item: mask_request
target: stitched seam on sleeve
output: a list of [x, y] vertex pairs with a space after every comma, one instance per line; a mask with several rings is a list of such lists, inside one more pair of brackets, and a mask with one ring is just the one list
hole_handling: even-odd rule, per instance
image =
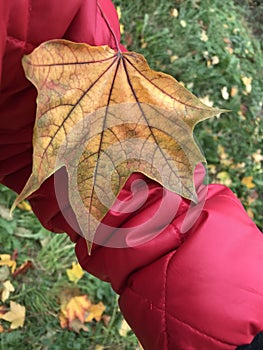
[[27, 42], [24, 40], [22, 40], [10, 35], [7, 35], [7, 41], [19, 44], [20, 45], [24, 48], [29, 47], [30, 49], [34, 49], [36, 46], [35, 44], [28, 42]]
[[[207, 334], [200, 330], [194, 327], [188, 323], [179, 319], [173, 315], [166, 311], [166, 315], [173, 318], [180, 323], [181, 323], [185, 326], [191, 329], [195, 332], [202, 335], [202, 336], [207, 337], [207, 338], [217, 342], [221, 345], [237, 346], [237, 344], [231, 343], [226, 342], [216, 338], [212, 336]], [[163, 312], [165, 311], [161, 308], [156, 306], [157, 305], [152, 304], [152, 301], [145, 297], [143, 297], [138, 293], [131, 287], [130, 286], [126, 288], [128, 289], [133, 293], [149, 304], [151, 304], [153, 308], [159, 311]]]
[[164, 316], [165, 332], [165, 336], [167, 348], [167, 350], [171, 349], [170, 348], [170, 344], [169, 337], [168, 327], [167, 314], [168, 316], [167, 307], [167, 279], [168, 271], [170, 264], [171, 261], [173, 257], [176, 253], [176, 251], [172, 253], [167, 260], [165, 269], [164, 288]]

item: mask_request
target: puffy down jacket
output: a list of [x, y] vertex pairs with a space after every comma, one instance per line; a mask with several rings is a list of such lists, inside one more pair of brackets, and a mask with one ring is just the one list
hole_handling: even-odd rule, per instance
[[[61, 212], [56, 198], [53, 177], [47, 180], [29, 199], [35, 213], [44, 226], [53, 232], [66, 232], [76, 244], [76, 254], [83, 268], [98, 277], [109, 282], [120, 297], [119, 301], [122, 312], [146, 350], [203, 350], [235, 350], [239, 345], [251, 343], [254, 337], [263, 330], [263, 236], [247, 215], [239, 201], [228, 188], [218, 185], [202, 186], [203, 168], [200, 164], [195, 171], [196, 188], [200, 198], [200, 204], [195, 206], [179, 196], [164, 189], [157, 183], [138, 173], [131, 175], [118, 197], [126, 209], [121, 211], [117, 203], [109, 211], [96, 233], [96, 241], [106, 244], [95, 244], [89, 257], [84, 239], [76, 233], [70, 224], [76, 220], [67, 197], [67, 174], [63, 168], [58, 172], [60, 188], [59, 194], [63, 207]], [[17, 192], [21, 191], [30, 174], [32, 165], [32, 136], [36, 107], [36, 91], [32, 84], [25, 78], [21, 63], [22, 56], [30, 52], [41, 43], [50, 39], [60, 38], [97, 45], [107, 44], [114, 49], [120, 39], [118, 19], [112, 3], [108, 0], [22, 0], [0, 0], [0, 75], [1, 79], [0, 112], [0, 182]], [[147, 186], [133, 188], [134, 180], [143, 179]], [[115, 245], [120, 239], [118, 232], [122, 232], [120, 248]], [[130, 207], [138, 203], [136, 213]], [[253, 344], [259, 341], [259, 334]], [[142, 201], [147, 191], [147, 199]]]

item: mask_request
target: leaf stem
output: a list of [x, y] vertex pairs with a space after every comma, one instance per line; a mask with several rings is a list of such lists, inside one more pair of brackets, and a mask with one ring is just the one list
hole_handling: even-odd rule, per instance
[[118, 53], [121, 53], [121, 50], [119, 41], [115, 32], [113, 29], [109, 20], [103, 11], [98, 1], [97, 0], [97, 5], [100, 11], [102, 16], [106, 23], [110, 31], [114, 38], [116, 46]]

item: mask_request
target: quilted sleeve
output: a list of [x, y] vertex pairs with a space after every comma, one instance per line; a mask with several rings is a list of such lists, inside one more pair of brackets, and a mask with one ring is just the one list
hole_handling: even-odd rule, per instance
[[[239, 201], [228, 188], [218, 185], [209, 185], [204, 201], [199, 209], [167, 191], [162, 192], [161, 187], [156, 184], [150, 188], [151, 196], [155, 201], [145, 203], [139, 212], [123, 220], [119, 218], [119, 227], [131, 228], [126, 233], [125, 241], [132, 246], [124, 248], [114, 248], [110, 242], [116, 243], [117, 236], [125, 233], [120, 230], [112, 230], [110, 237], [105, 246], [96, 246], [89, 257], [82, 239], [77, 242], [76, 251], [79, 260], [84, 269], [112, 284], [116, 292], [120, 294], [119, 305], [123, 314], [146, 350], [183, 350], [187, 349], [234, 350], [238, 345], [250, 343], [258, 332], [263, 331], [263, 236], [247, 215]], [[142, 218], [157, 217], [160, 212], [159, 223], [152, 226], [152, 219], [141, 228]], [[163, 199], [167, 210], [162, 211], [160, 204]], [[139, 235], [149, 238], [139, 244]], [[198, 216], [193, 214], [198, 209]]]

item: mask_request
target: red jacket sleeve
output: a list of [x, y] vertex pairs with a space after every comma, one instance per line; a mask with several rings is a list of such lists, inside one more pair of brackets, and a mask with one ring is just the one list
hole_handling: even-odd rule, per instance
[[[205, 197], [200, 202], [201, 207], [191, 206], [189, 202], [170, 192], [162, 189], [158, 184], [150, 183], [149, 187], [150, 197], [136, 215], [132, 214], [124, 219], [113, 210], [107, 214], [105, 221], [115, 218], [115, 224], [118, 229], [113, 228], [106, 246], [95, 246], [91, 256], [88, 256], [84, 240], [80, 238], [76, 245], [76, 253], [83, 268], [100, 278], [110, 282], [116, 292], [120, 294], [119, 304], [122, 312], [146, 350], [183, 350], [187, 349], [234, 350], [238, 345], [249, 344], [258, 333], [263, 330], [263, 236], [247, 215], [239, 201], [229, 189], [220, 185], [209, 185]], [[111, 247], [118, 242], [121, 234], [125, 236], [125, 241], [130, 247], [120, 249]], [[129, 191], [131, 185], [128, 181], [123, 191]], [[161, 201], [165, 201], [165, 210], [161, 209]], [[138, 242], [142, 236], [147, 238], [145, 242]], [[120, 228], [130, 228], [126, 234]], [[134, 200], [140, 201], [140, 192]], [[99, 228], [97, 235], [103, 235]]]

